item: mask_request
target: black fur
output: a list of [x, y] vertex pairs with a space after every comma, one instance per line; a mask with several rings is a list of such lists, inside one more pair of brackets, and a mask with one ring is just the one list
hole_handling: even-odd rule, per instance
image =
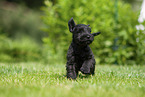
[[90, 48], [89, 45], [90, 44], [93, 42], [94, 38], [94, 36], [96, 36], [100, 34], [100, 32], [91, 34], [91, 27], [90, 29], [89, 25], [80, 24], [76, 25], [73, 19], [74, 18], [71, 18], [68, 23], [70, 33], [71, 31], [73, 35], [73, 37], [72, 42], [68, 50], [67, 55], [67, 63], [66, 67], [67, 73], [67, 78], [72, 79], [76, 79], [78, 74], [78, 71], [80, 71], [84, 74], [90, 74], [94, 75], [95, 73], [94, 74], [95, 68], [95, 61], [93, 53]]

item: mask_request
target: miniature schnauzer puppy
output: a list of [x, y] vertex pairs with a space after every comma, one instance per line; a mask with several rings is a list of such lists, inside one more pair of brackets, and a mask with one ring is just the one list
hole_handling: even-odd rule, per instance
[[69, 47], [67, 54], [67, 62], [66, 66], [67, 74], [67, 78], [72, 79], [76, 79], [78, 74], [78, 71], [80, 71], [84, 74], [88, 74], [90, 75], [90, 74], [94, 75], [95, 67], [95, 61], [93, 53], [90, 47], [89, 46], [93, 41], [94, 40], [94, 36], [96, 36], [100, 34], [100, 32], [94, 33], [91, 34], [91, 27], [90, 29], [89, 25], [80, 24], [76, 25], [73, 19], [74, 18], [71, 18], [68, 23], [69, 29], [69, 30], [72, 34], [72, 42]]

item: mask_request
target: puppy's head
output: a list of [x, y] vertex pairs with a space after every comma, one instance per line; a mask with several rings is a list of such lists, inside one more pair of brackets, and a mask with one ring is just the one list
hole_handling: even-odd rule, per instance
[[91, 27], [90, 29], [89, 25], [80, 24], [76, 25], [73, 19], [74, 18], [71, 18], [68, 23], [69, 29], [69, 31], [73, 33], [73, 42], [81, 46], [85, 46], [91, 44], [93, 42], [94, 38], [94, 36], [96, 36], [100, 34], [100, 32], [94, 33], [91, 34]]

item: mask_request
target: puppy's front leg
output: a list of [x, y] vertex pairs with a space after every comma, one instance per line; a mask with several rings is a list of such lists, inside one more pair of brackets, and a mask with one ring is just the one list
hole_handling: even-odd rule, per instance
[[95, 60], [93, 59], [87, 59], [89, 60], [85, 60], [81, 68], [80, 69], [83, 74], [91, 74], [93, 72], [91, 71], [90, 71], [93, 66], [94, 68], [95, 62]]

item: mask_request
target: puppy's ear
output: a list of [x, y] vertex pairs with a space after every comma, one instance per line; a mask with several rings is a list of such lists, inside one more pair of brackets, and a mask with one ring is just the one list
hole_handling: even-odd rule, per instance
[[73, 30], [76, 24], [75, 23], [72, 17], [68, 22], [69, 30], [71, 32], [73, 32]]
[[96, 33], [92, 33], [93, 36], [96, 36], [100, 34], [102, 32], [98, 32]]

